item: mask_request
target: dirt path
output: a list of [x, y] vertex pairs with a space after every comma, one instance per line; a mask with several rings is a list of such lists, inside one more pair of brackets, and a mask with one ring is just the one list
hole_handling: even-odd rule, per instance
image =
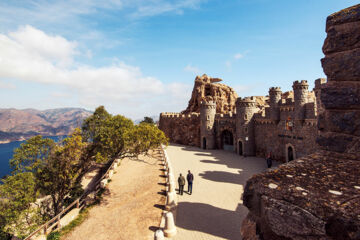
[[84, 222], [71, 233], [64, 238], [67, 240], [115, 240], [127, 240], [154, 239], [154, 234], [153, 230], [159, 225], [162, 211], [160, 208], [164, 204], [165, 198], [161, 193], [165, 188], [162, 183], [166, 180], [161, 177], [162, 173], [160, 169], [160, 161], [155, 158], [142, 156], [137, 160], [124, 159], [121, 163], [108, 186], [109, 191], [105, 193], [101, 204], [91, 209], [89, 216]]

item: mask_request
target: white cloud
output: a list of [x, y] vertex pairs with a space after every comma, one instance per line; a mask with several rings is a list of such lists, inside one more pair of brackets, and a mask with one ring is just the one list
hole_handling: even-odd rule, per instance
[[115, 99], [125, 99], [135, 97], [140, 95], [159, 94], [163, 92], [164, 88], [163, 84], [156, 78], [144, 76], [138, 67], [131, 66], [121, 62], [106, 66], [97, 68], [79, 63], [74, 61], [74, 57], [77, 52], [76, 44], [59, 36], [51, 36], [39, 30], [29, 26], [21, 28], [15, 32], [8, 34], [8, 36], [0, 34], [0, 54], [1, 58], [0, 71], [0, 78], [9, 79], [19, 79], [25, 81], [61, 85], [77, 91], [84, 97], [87, 95], [91, 95], [96, 98]]
[[234, 59], [236, 60], [240, 59], [244, 57], [244, 55], [240, 53], [238, 53], [234, 55]]
[[170, 96], [174, 97], [176, 100], [185, 101], [190, 99], [191, 97], [192, 86], [188, 84], [173, 82], [175, 83], [170, 83], [167, 87], [170, 93]]
[[[82, 53], [78, 48], [78, 44], [63, 37], [51, 35], [30, 26], [26, 26], [6, 35], [0, 33], [0, 88], [16, 88], [9, 80], [13, 80], [46, 85], [49, 90], [49, 96], [47, 108], [63, 107], [67, 104], [93, 109], [100, 105], [104, 105], [110, 112], [123, 114], [135, 119], [141, 117], [145, 114], [154, 115], [164, 111], [183, 109], [191, 95], [191, 86], [186, 84], [176, 82], [165, 84], [155, 77], [145, 76], [139, 67], [133, 66], [114, 58], [110, 65], [98, 67], [82, 64], [74, 58], [79, 55], [86, 57], [89, 53], [86, 49]], [[33, 107], [32, 102], [28, 101], [23, 107]], [[26, 101], [19, 96], [20, 101]], [[42, 42], [38, 44], [37, 40]]]
[[[41, 31], [28, 25], [19, 28], [16, 32], [11, 32], [8, 38], [2, 35], [3, 44], [10, 46], [13, 46], [8, 49], [2, 49], [12, 56], [14, 59], [14, 54], [17, 54], [20, 49], [25, 52], [29, 56], [36, 56], [37, 59], [41, 58], [48, 60], [56, 65], [63, 66], [68, 66], [73, 63], [72, 59], [76, 52], [77, 43], [69, 41], [64, 38], [60, 36], [52, 36], [48, 35]], [[13, 51], [12, 53], [9, 51]]]
[[193, 66], [190, 64], [188, 64], [184, 69], [185, 72], [188, 72], [196, 74], [200, 74], [201, 72], [201, 70], [197, 67]]

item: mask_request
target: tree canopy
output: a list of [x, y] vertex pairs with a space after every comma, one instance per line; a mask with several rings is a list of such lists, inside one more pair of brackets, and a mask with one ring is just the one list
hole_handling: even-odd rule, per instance
[[139, 123], [144, 123], [155, 124], [154, 120], [153, 119], [153, 118], [145, 116], [144, 119], [145, 120], [143, 120]]
[[[100, 105], [91, 116], [84, 120], [82, 129], [77, 129], [68, 137], [57, 143], [52, 140], [38, 136], [32, 137], [15, 150], [13, 157], [9, 162], [12, 169], [12, 175], [5, 179], [0, 187], [0, 232], [15, 234], [22, 236], [27, 234], [43, 221], [58, 214], [66, 204], [66, 199], [77, 197], [81, 189], [81, 178], [95, 162], [105, 163], [116, 158], [134, 157], [140, 154], [146, 154], [149, 150], [157, 147], [161, 144], [167, 144], [167, 139], [162, 131], [157, 128], [153, 123], [143, 122], [135, 126], [130, 119], [120, 115], [113, 116], [106, 111], [104, 107]], [[33, 204], [39, 196], [48, 196], [51, 200], [45, 211]]]

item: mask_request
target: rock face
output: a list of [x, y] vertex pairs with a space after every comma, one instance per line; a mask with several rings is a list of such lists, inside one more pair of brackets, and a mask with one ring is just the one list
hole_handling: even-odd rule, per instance
[[215, 78], [211, 78], [204, 74], [204, 75], [196, 77], [194, 86], [191, 98], [188, 105], [187, 109], [182, 112], [182, 114], [186, 114], [194, 112], [200, 113], [201, 102], [204, 101], [208, 102], [209, 101], [215, 101], [217, 105], [216, 108], [216, 112], [220, 114], [226, 114], [230, 112], [235, 112], [235, 103], [238, 96], [234, 90], [230, 87], [226, 85], [218, 83], [223, 79]]
[[[323, 49], [325, 56], [322, 60], [322, 66], [328, 78], [328, 83], [322, 85], [320, 91], [322, 106], [318, 118], [318, 129], [320, 133], [317, 140], [319, 150], [315, 153], [283, 165], [278, 169], [265, 173], [256, 175], [247, 181], [243, 197], [244, 204], [250, 211], [248, 217], [244, 222], [243, 239], [291, 239], [360, 239], [360, 63], [360, 54], [359, 50], [360, 42], [360, 4], [330, 15], [327, 20], [326, 29], [328, 35], [325, 41]], [[250, 223], [257, 226], [245, 231], [252, 225]], [[250, 234], [256, 228], [256, 233]]]
[[0, 141], [4, 142], [9, 141], [21, 140], [39, 134], [46, 136], [63, 135], [67, 135], [75, 128], [81, 126], [83, 119], [91, 115], [91, 112], [84, 109], [74, 108], [61, 108], [59, 109], [53, 109], [41, 111], [33, 109], [26, 109], [22, 110], [12, 109], [0, 109]]

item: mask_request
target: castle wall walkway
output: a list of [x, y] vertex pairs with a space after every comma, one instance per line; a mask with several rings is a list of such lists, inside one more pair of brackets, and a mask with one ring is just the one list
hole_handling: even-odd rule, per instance
[[[234, 153], [221, 150], [203, 150], [199, 148], [172, 144], [166, 148], [171, 164], [173, 168], [176, 182], [180, 172], [186, 177], [188, 169], [194, 174], [193, 194], [189, 195], [186, 191], [182, 196], [178, 195], [178, 206], [176, 219], [176, 223], [178, 234], [171, 239], [180, 240], [212, 240], [225, 239], [236, 240], [241, 239], [240, 234], [241, 224], [248, 212], [247, 208], [243, 206], [241, 198], [246, 181], [252, 175], [266, 170], [266, 163], [263, 158], [249, 157], [245, 158]], [[183, 189], [187, 191], [187, 183]], [[278, 165], [275, 161], [273, 165]]]

